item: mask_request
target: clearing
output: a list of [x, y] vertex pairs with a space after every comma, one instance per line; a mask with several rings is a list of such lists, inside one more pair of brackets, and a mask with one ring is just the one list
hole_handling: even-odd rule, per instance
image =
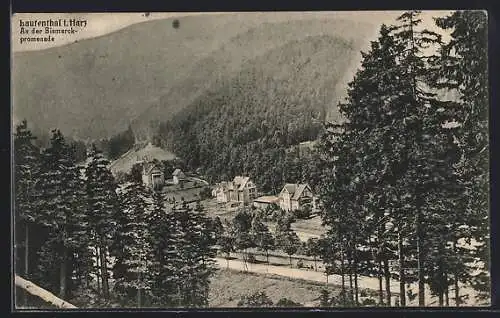
[[[275, 303], [283, 297], [310, 307], [319, 305], [319, 298], [321, 290], [325, 288], [325, 284], [310, 282], [302, 280], [289, 278], [271, 274], [258, 274], [233, 270], [221, 269], [212, 279], [210, 290], [209, 301], [210, 307], [237, 307], [237, 304], [243, 295], [247, 295], [262, 291]], [[337, 294], [341, 288], [331, 285], [326, 288], [333, 294]]]

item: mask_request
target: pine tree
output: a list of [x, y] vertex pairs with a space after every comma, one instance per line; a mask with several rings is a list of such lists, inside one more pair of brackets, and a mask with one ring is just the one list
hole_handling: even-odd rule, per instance
[[150, 235], [146, 222], [150, 207], [148, 205], [148, 192], [141, 183], [127, 183], [119, 192], [121, 199], [122, 208], [118, 213], [117, 218], [118, 224], [117, 233], [114, 238], [114, 243], [111, 249], [111, 253], [116, 259], [115, 267], [116, 279], [115, 286], [116, 290], [129, 299], [136, 296], [137, 307], [143, 306], [145, 297], [150, 294], [151, 286], [151, 282], [147, 272], [151, 267], [152, 251]]
[[[457, 219], [453, 228], [455, 232], [453, 243], [454, 255], [456, 264], [464, 264], [464, 251], [460, 249], [458, 240], [463, 239], [476, 241], [478, 245], [474, 251], [475, 257], [482, 265], [479, 275], [473, 278], [473, 287], [479, 291], [479, 300], [489, 299], [490, 292], [489, 271], [489, 231], [488, 198], [489, 194], [488, 181], [488, 150], [489, 146], [488, 135], [488, 92], [487, 17], [485, 11], [457, 11], [446, 17], [436, 19], [436, 24], [442, 29], [451, 31], [451, 40], [443, 45], [440, 58], [436, 62], [438, 69], [436, 73], [434, 86], [457, 93], [460, 107], [458, 111], [453, 112], [453, 120], [458, 124], [454, 134], [460, 149], [461, 157], [456, 167], [458, 178], [462, 191], [458, 196], [462, 198], [461, 203], [455, 209], [462, 219]], [[460, 267], [455, 266], [453, 275], [456, 306], [460, 305], [459, 288], [458, 283], [467, 279]]]
[[105, 299], [109, 299], [109, 289], [107, 263], [109, 264], [107, 256], [108, 252], [116, 225], [115, 221], [113, 218], [119, 206], [118, 197], [116, 192], [117, 186], [113, 176], [109, 168], [109, 162], [96, 147], [92, 144], [89, 154], [88, 163], [85, 170], [85, 185], [88, 213], [92, 238], [94, 247], [97, 252], [98, 263], [101, 265], [97, 272], [102, 282], [102, 294]]
[[179, 255], [182, 248], [179, 244], [178, 238], [182, 233], [178, 227], [174, 213], [171, 209], [166, 208], [163, 196], [160, 192], [153, 192], [152, 210], [147, 219], [148, 228], [150, 233], [150, 244], [152, 248], [152, 260], [150, 263], [149, 276], [152, 283], [152, 294], [158, 304], [165, 306], [173, 306], [178, 305], [176, 302], [177, 291], [178, 287], [182, 285], [177, 271], [181, 266]]
[[178, 305], [187, 307], [200, 306], [206, 306], [208, 303], [208, 294], [210, 278], [215, 271], [214, 260], [216, 252], [215, 246], [216, 242], [210, 231], [210, 219], [204, 215], [203, 208], [199, 205], [194, 209], [190, 208], [185, 202], [183, 205], [175, 209], [174, 213], [178, 229], [180, 233], [177, 241], [179, 256], [178, 280], [183, 283], [178, 286]]
[[34, 186], [38, 179], [39, 167], [39, 157], [40, 151], [34, 144], [34, 140], [36, 139], [28, 128], [27, 121], [23, 120], [20, 124], [16, 126], [16, 131], [14, 137], [14, 174], [15, 220], [16, 272], [21, 273], [27, 278], [29, 278], [30, 272], [30, 260], [35, 249], [31, 247], [32, 241], [36, 243], [37, 233], [33, 233], [35, 229], [37, 212], [35, 206]]
[[[40, 211], [39, 222], [49, 230], [49, 238], [40, 254], [41, 262], [58, 264], [59, 270], [59, 282], [45, 282], [49, 286], [58, 286], [60, 298], [65, 299], [69, 291], [77, 287], [71, 285], [74, 268], [77, 262], [88, 263], [88, 255], [87, 251], [89, 244], [87, 233], [88, 223], [85, 212], [83, 200], [83, 183], [80, 177], [80, 173], [74, 162], [74, 154], [66, 143], [64, 137], [59, 130], [53, 130], [50, 147], [44, 150], [42, 157], [40, 180], [36, 185], [37, 207]], [[69, 261], [76, 258], [78, 262]], [[39, 278], [44, 281], [43, 277]]]
[[[457, 190], [453, 166], [457, 160], [457, 148], [453, 141], [452, 132], [443, 125], [451, 119], [457, 104], [441, 101], [432, 90], [429, 75], [434, 69], [431, 61], [436, 58], [429, 47], [440, 43], [440, 35], [419, 28], [419, 12], [411, 11], [399, 16], [397, 25], [392, 27], [382, 26], [378, 41], [372, 42], [371, 51], [363, 54], [362, 66], [349, 86], [347, 101], [339, 106], [347, 120], [339, 125], [327, 125], [326, 133], [321, 140], [322, 162], [325, 179], [322, 185], [321, 197], [324, 208], [323, 220], [332, 227], [330, 238], [334, 244], [335, 240], [347, 240], [346, 253], [348, 269], [356, 276], [360, 245], [369, 246], [372, 235], [376, 237], [378, 255], [383, 257], [387, 288], [391, 282], [387, 262], [395, 255], [387, 252], [395, 247], [388, 243], [396, 241], [400, 266], [400, 282], [401, 304], [405, 305], [405, 283], [413, 280], [411, 273], [405, 273], [405, 268], [416, 266], [416, 279], [419, 283], [419, 305], [425, 305], [424, 282], [428, 282], [441, 299], [447, 288], [446, 274], [451, 260], [445, 243], [450, 239], [450, 224], [456, 217], [452, 211], [455, 204], [452, 198]], [[382, 225], [392, 220], [396, 225], [393, 229], [397, 237], [381, 230]], [[407, 240], [417, 243], [405, 246]]]

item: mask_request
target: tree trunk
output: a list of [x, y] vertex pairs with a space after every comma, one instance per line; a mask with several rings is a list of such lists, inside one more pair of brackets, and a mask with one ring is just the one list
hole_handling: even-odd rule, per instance
[[[454, 277], [454, 285], [455, 299], [455, 303], [456, 307], [459, 307], [461, 303], [459, 292], [459, 281], [458, 274], [455, 270]], [[454, 241], [453, 244], [453, 248], [455, 255], [457, 254], [456, 247], [456, 241]]]
[[417, 214], [418, 221], [417, 219], [417, 259], [418, 281], [418, 297], [419, 301], [418, 302], [420, 307], [426, 306], [425, 305], [425, 289], [424, 274], [422, 265], [423, 261], [423, 256], [421, 242], [420, 219], [419, 218]]
[[358, 286], [358, 277], [357, 273], [358, 267], [357, 250], [357, 247], [355, 244], [354, 251], [354, 257], [353, 261], [354, 273], [354, 290], [355, 302], [356, 306], [359, 306]]
[[36, 285], [31, 282], [20, 277], [16, 275], [15, 278], [15, 285], [24, 290], [28, 291], [30, 294], [40, 298], [44, 301], [55, 306], [59, 308], [76, 308], [75, 306], [57, 297], [48, 291]]
[[405, 282], [406, 280], [404, 268], [405, 264], [404, 265], [403, 244], [403, 243], [401, 235], [399, 231], [398, 232], [398, 247], [399, 269], [400, 301], [400, 306], [405, 307], [406, 305], [406, 299]]
[[291, 269], [293, 266], [292, 265], [292, 261], [291, 254], [289, 254], [289, 261]]
[[443, 295], [444, 296], [442, 291], [441, 290], [438, 294], [438, 301], [439, 307], [443, 307], [444, 303], [444, 299]]
[[344, 263], [345, 265], [343, 249], [341, 248], [341, 286], [342, 300], [344, 305], [346, 302], [346, 298], [345, 280], [345, 270]]
[[387, 306], [391, 306], [391, 300], [392, 294], [391, 296], [390, 277], [390, 271], [389, 266], [388, 259], [384, 259], [384, 272], [385, 280], [386, 296], [386, 300]]
[[106, 248], [101, 246], [100, 251], [100, 259], [101, 271], [102, 279], [101, 277], [102, 282], [102, 286], [103, 296], [105, 300], [109, 300], [109, 291], [108, 276], [106, 256]]
[[317, 260], [315, 255], [314, 257], [314, 266], [316, 272], [317, 270]]
[[353, 289], [353, 283], [352, 266], [352, 262], [351, 255], [349, 255], [348, 263], [349, 271], [349, 298], [351, 302], [354, 300]]
[[97, 289], [97, 293], [100, 294], [101, 292], [101, 286], [100, 282], [101, 277], [100, 268], [101, 270], [100, 261], [100, 256], [99, 249], [96, 245], [95, 249], [96, 253], [96, 275]]
[[358, 279], [357, 270], [355, 270], [354, 273], [354, 282], [355, 300], [356, 306], [359, 306], [359, 301], [358, 284]]
[[[24, 272], [25, 278], [29, 278], [29, 227], [27, 222], [26, 221], [25, 232], [25, 236], [24, 263]], [[28, 304], [28, 292], [25, 290], [23, 294], [23, 302], [26, 307]]]
[[447, 285], [445, 289], [444, 296], [445, 294], [445, 303], [446, 307], [449, 307], [449, 286]]
[[383, 282], [382, 265], [381, 260], [378, 260], [378, 272], [379, 290], [379, 304], [382, 305], [384, 304], [383, 289]]
[[137, 307], [140, 308], [141, 308], [142, 304], [142, 289], [140, 288], [138, 288], [137, 293]]
[[60, 285], [59, 296], [60, 298], [65, 299], [67, 290], [66, 291], [67, 285], [67, 249], [64, 245], [63, 248], [63, 253], [60, 268]]
[[[422, 240], [420, 219], [421, 217], [422, 200], [423, 190], [420, 185], [416, 185], [415, 190], [415, 202], [416, 220], [417, 260], [418, 282], [418, 292], [419, 306], [425, 306], [425, 289], [424, 276], [422, 264], [423, 260], [422, 247]], [[411, 64], [411, 70], [410, 74], [412, 81], [412, 94], [415, 101], [418, 101], [417, 90], [417, 80], [414, 68], [414, 64]], [[415, 43], [413, 25], [413, 14], [411, 14], [409, 27], [410, 29], [410, 40], [412, 48], [411, 54], [414, 58]], [[422, 122], [419, 122], [417, 127], [416, 136], [416, 141], [417, 147], [421, 144], [422, 134]], [[419, 167], [417, 165], [417, 175], [421, 175]]]
[[270, 251], [266, 250], [266, 259], [268, 266], [270, 264], [269, 261], [269, 252]]

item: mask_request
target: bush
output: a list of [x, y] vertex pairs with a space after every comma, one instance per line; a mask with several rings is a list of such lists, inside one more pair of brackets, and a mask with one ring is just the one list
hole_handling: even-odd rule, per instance
[[238, 307], [272, 307], [273, 303], [271, 299], [264, 293], [266, 292], [257, 292], [255, 293], [250, 295], [246, 295], [242, 296], [240, 300], [237, 304]]
[[367, 298], [362, 301], [362, 306], [376, 306], [377, 304], [377, 302], [372, 298]]
[[254, 255], [255, 254], [249, 254], [248, 257], [248, 259], [247, 259], [249, 263], [256, 263], [257, 261]]
[[297, 263], [297, 268], [304, 268], [304, 264], [302, 260], [300, 258]]
[[277, 307], [302, 307], [304, 306], [300, 303], [295, 302], [287, 298], [281, 298], [276, 304]]
[[208, 187], [204, 187], [200, 192], [199, 194], [201, 199], [204, 200], [202, 199], [207, 199], [212, 197], [211, 189]]

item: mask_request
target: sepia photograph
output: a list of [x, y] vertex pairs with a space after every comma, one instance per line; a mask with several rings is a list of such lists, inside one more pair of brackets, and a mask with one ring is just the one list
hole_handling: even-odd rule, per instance
[[12, 233], [12, 308], [17, 311], [49, 310], [134, 309], [150, 310], [228, 308], [334, 309], [355, 308], [487, 307], [491, 305], [489, 152], [488, 13], [480, 10], [444, 11], [336, 11], [65, 13], [15, 13], [11, 15]]

